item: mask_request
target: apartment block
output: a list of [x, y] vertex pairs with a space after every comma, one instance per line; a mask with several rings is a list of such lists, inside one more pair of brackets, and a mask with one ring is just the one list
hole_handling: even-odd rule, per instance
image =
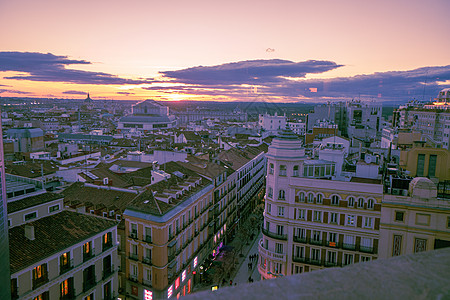
[[278, 137], [274, 138], [267, 154], [268, 171], [267, 169], [263, 237], [259, 242], [259, 258], [258, 269], [263, 279], [271, 278], [316, 270], [326, 267], [341, 266], [376, 259], [378, 255], [380, 218], [383, 187], [378, 180], [354, 178], [350, 181], [332, 180], [335, 173], [336, 163], [331, 161], [308, 159], [299, 139], [291, 132], [285, 130]]
[[9, 218], [11, 225], [9, 233], [10, 250], [11, 288], [12, 299], [34, 299], [38, 300], [55, 299], [116, 299], [118, 287], [117, 270], [117, 222], [94, 216], [63, 210], [63, 197], [57, 194], [43, 193], [38, 195], [10, 201], [8, 205]]
[[446, 247], [450, 247], [450, 204], [448, 199], [438, 198], [436, 186], [431, 180], [423, 177], [416, 177], [409, 184], [409, 188], [404, 195], [400, 195], [384, 194], [383, 201], [380, 229], [380, 258], [386, 258], [401, 255], [433, 250]]

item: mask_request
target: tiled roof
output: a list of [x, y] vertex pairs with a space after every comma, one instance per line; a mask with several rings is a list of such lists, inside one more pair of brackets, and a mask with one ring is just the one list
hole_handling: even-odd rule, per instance
[[10, 202], [7, 203], [8, 213], [13, 213], [17, 211], [23, 210], [27, 208], [31, 207], [59, 199], [64, 198], [64, 196], [60, 194], [52, 193], [46, 192], [48, 193], [44, 193], [33, 196], [28, 197], [18, 200]]
[[95, 206], [102, 204], [109, 210], [112, 208], [119, 209], [122, 213], [129, 202], [130, 203], [132, 199], [136, 197], [136, 194], [128, 192], [91, 187], [84, 186], [84, 183], [76, 182], [62, 192], [65, 198], [64, 201], [67, 205], [71, 205], [83, 203], [90, 203]]
[[10, 255], [10, 261], [11, 273], [15, 273], [48, 257], [65, 249], [70, 249], [73, 245], [88, 239], [93, 236], [112, 227], [116, 226], [118, 222], [94, 216], [67, 211], [62, 212], [43, 218], [27, 224], [35, 227], [35, 240], [30, 240], [25, 237], [25, 225], [12, 228], [9, 231]]
[[44, 175], [52, 174], [59, 170], [58, 163], [54, 162], [42, 160], [38, 162], [34, 162], [28, 161], [21, 164], [5, 164], [5, 172], [10, 174], [17, 175], [29, 178], [34, 178], [39, 177], [42, 175], [41, 171], [43, 171]]

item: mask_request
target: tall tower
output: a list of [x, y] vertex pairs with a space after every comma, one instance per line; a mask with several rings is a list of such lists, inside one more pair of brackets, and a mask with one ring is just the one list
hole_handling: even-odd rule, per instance
[[9, 249], [8, 229], [7, 216], [7, 201], [6, 192], [5, 175], [4, 160], [3, 137], [1, 123], [1, 110], [0, 113], [0, 192], [0, 259], [0, 299], [4, 299], [11, 300], [11, 285], [10, 272]]

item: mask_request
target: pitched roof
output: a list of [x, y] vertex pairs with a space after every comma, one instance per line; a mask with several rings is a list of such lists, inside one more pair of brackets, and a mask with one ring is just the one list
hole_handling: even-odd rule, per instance
[[125, 208], [137, 195], [133, 193], [114, 190], [91, 187], [85, 186], [84, 183], [79, 182], [75, 182], [61, 193], [65, 197], [64, 202], [69, 206], [73, 205], [90, 203], [92, 206], [104, 205], [107, 210], [117, 209], [123, 212]]
[[117, 225], [118, 222], [94, 216], [68, 211], [61, 211], [63, 212], [36, 220], [27, 224], [35, 227], [35, 240], [30, 240], [25, 237], [25, 224], [9, 229], [10, 261], [11, 273], [14, 273], [38, 262], [54, 254], [69, 248], [73, 245], [82, 242], [99, 233]]
[[26, 209], [27, 208], [46, 203], [51, 201], [64, 198], [64, 196], [60, 194], [53, 193], [47, 192], [48, 193], [44, 193], [33, 196], [28, 197], [13, 201], [7, 203], [7, 206], [8, 214], [14, 213], [14, 212]]

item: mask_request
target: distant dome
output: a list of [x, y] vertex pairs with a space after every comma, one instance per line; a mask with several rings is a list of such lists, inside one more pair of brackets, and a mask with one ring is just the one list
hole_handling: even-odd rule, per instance
[[409, 187], [409, 192], [412, 197], [417, 198], [424, 198], [428, 199], [437, 197], [437, 188], [435, 184], [429, 179], [424, 177], [416, 177], [410, 182]]

